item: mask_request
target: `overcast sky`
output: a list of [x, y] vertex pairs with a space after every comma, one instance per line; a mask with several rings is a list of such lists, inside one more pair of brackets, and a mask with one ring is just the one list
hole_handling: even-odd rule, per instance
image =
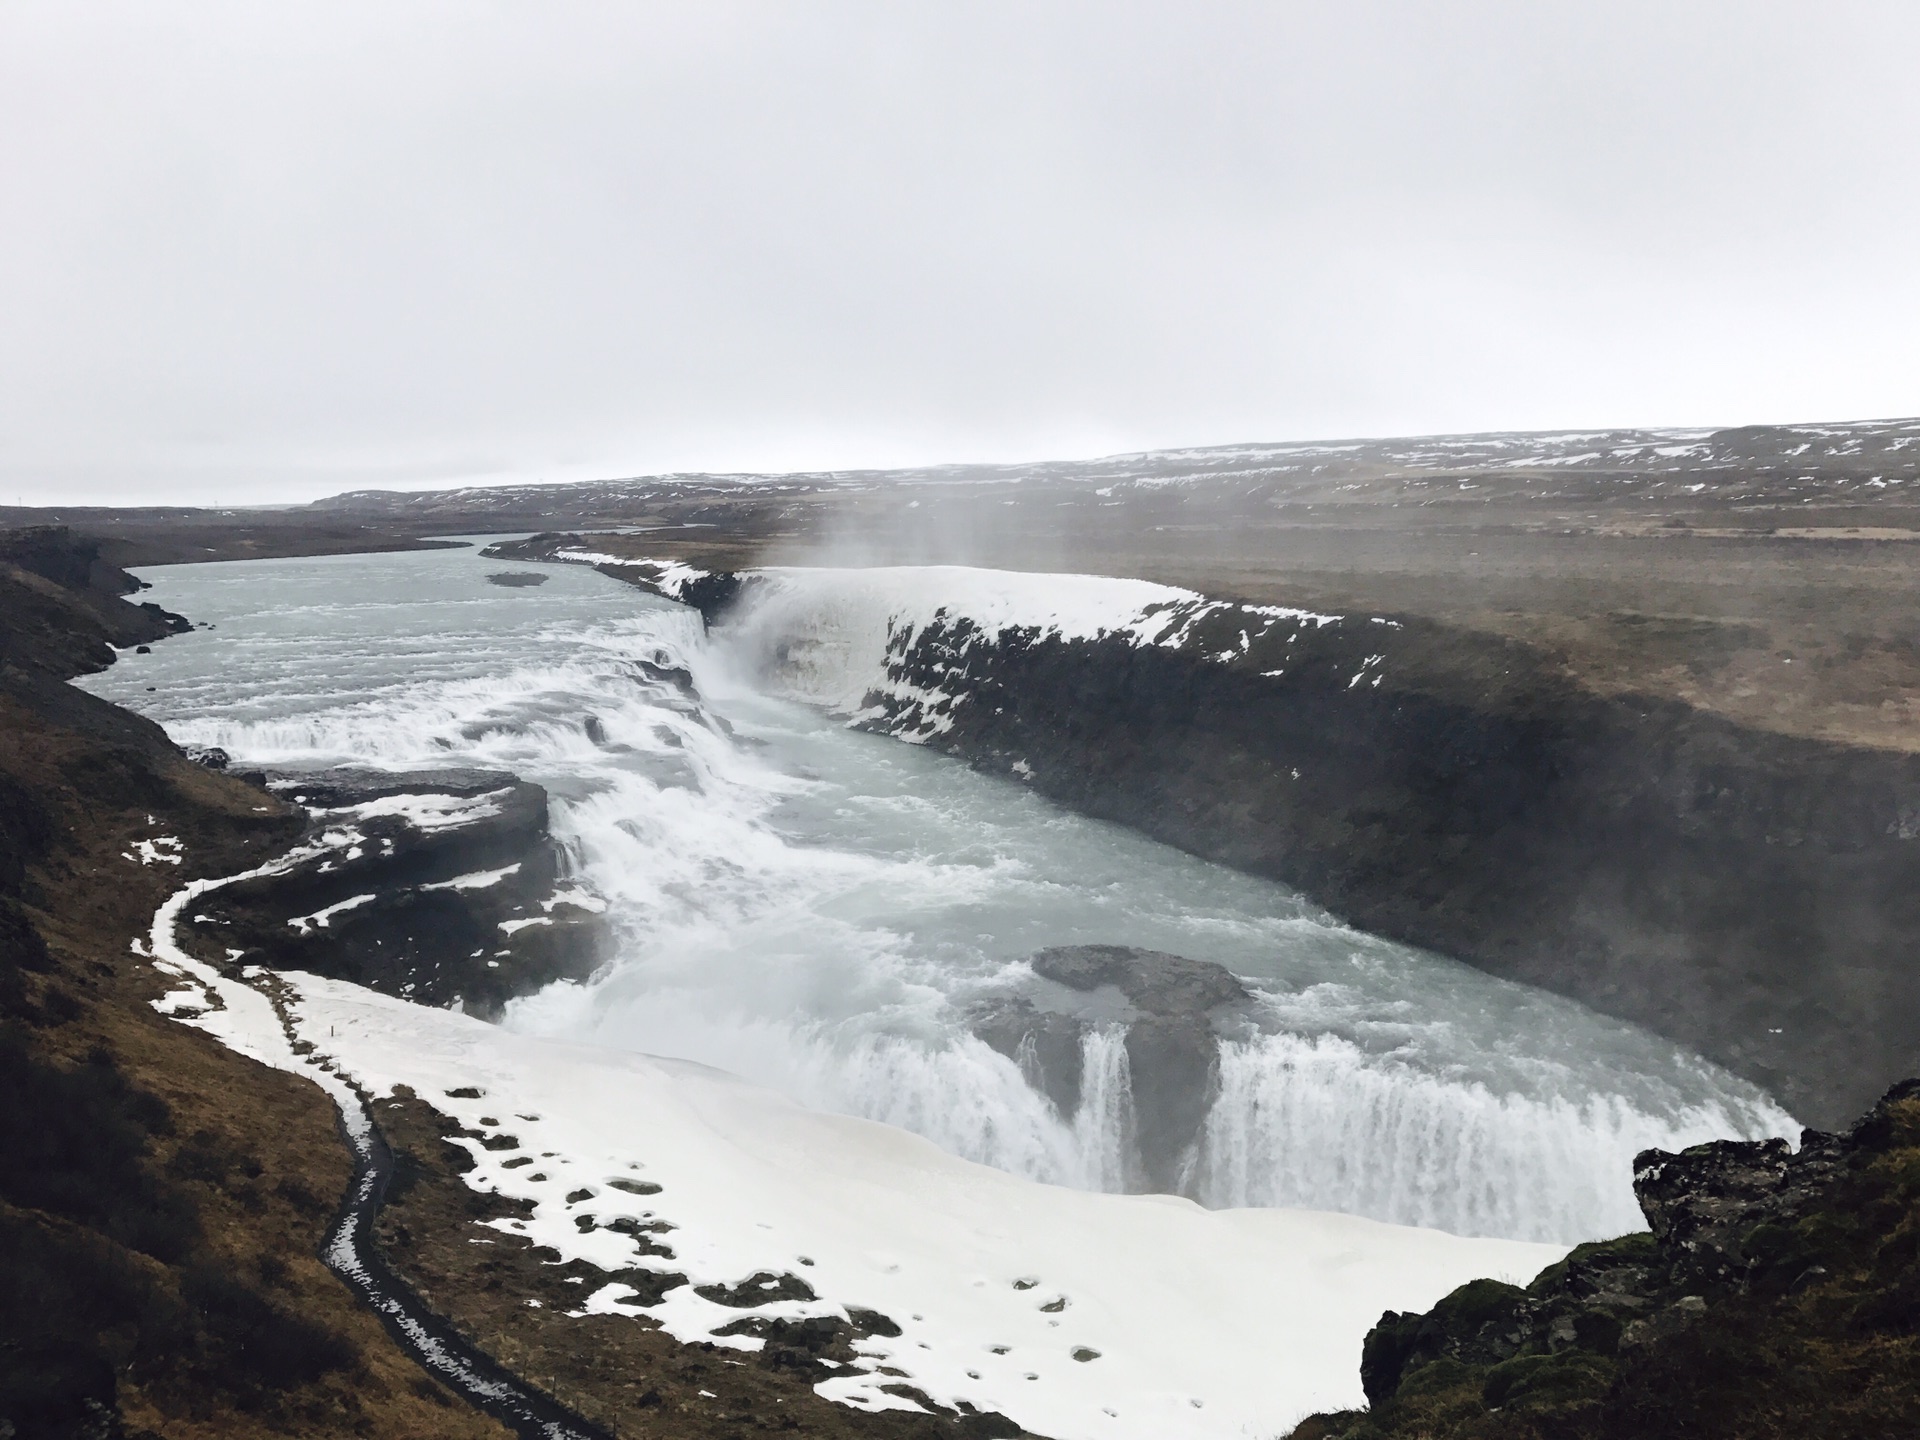
[[1448, 0], [1227, 3], [565, 3], [8, 3], [0, 7], [0, 502], [284, 501], [372, 485], [1075, 456], [1166, 445], [1483, 429], [1849, 418], [1920, 412], [1920, 5], [1913, 0]]

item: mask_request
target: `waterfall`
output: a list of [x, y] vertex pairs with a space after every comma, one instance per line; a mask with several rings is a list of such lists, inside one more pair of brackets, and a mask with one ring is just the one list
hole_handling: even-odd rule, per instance
[[[1556, 998], [1342, 927], [1287, 890], [1052, 807], [1015, 782], [978, 774], [929, 750], [847, 730], [837, 718], [757, 688], [757, 668], [691, 613], [579, 568], [555, 567], [544, 587], [508, 591], [485, 583], [488, 561], [448, 551], [157, 569], [153, 599], [214, 623], [87, 679], [87, 687], [155, 717], [180, 741], [224, 747], [240, 765], [475, 765], [512, 770], [547, 787], [576, 888], [607, 909], [619, 954], [591, 983], [559, 985], [509, 1006], [508, 1027], [704, 1062], [780, 1090], [800, 1102], [909, 1128], [954, 1154], [1052, 1183], [1109, 1191], [1141, 1183], [1123, 1015], [1094, 1015], [1081, 1039], [1081, 1101], [1068, 1115], [969, 1028], [979, 1003], [1034, 983], [1024, 959], [1047, 945], [1124, 942], [1224, 964], [1263, 997], [1261, 1026], [1222, 1047], [1218, 1088], [1183, 1187], [1210, 1206], [1282, 1205], [1338, 1210], [1467, 1233], [1571, 1242], [1637, 1227], [1630, 1161], [1639, 1148], [1793, 1131], [1791, 1120], [1752, 1088], [1649, 1035]], [[883, 645], [891, 609], [809, 607], [799, 650], [820, 702], [855, 703], [871, 676], [848, 658]], [[778, 606], [762, 611], [754, 645], [778, 648]], [[1107, 611], [1096, 606], [1049, 622], [1085, 630]], [[1075, 594], [1052, 586], [1041, 597], [1057, 609]], [[663, 682], [661, 669], [689, 671], [693, 684]]]

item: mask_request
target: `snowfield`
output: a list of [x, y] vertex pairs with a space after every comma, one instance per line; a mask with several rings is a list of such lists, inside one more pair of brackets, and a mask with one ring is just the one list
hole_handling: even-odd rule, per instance
[[[582, 1293], [582, 1310], [652, 1316], [677, 1338], [757, 1350], [760, 1340], [711, 1332], [744, 1316], [844, 1315], [850, 1307], [883, 1312], [903, 1333], [860, 1341], [861, 1362], [816, 1387], [825, 1397], [864, 1409], [918, 1407], [879, 1388], [900, 1378], [945, 1405], [964, 1400], [1057, 1440], [1276, 1436], [1307, 1411], [1360, 1404], [1360, 1341], [1384, 1309], [1424, 1309], [1457, 1285], [1484, 1274], [1522, 1282], [1565, 1253], [1559, 1246], [1457, 1236], [1330, 1213], [1278, 1210], [1209, 1211], [1181, 1198], [1098, 1194], [1045, 1185], [955, 1158], [902, 1129], [804, 1109], [776, 1094], [704, 1066], [516, 1035], [458, 1013], [426, 1008], [325, 978], [248, 972], [249, 984], [185, 955], [172, 932], [189, 901], [224, 882], [196, 882], [178, 892], [157, 912], [149, 943], [134, 948], [185, 984], [156, 1007], [271, 1065], [313, 1078], [359, 1123], [360, 1101], [405, 1086], [470, 1130], [491, 1116], [518, 1146], [495, 1152], [466, 1140], [477, 1162], [468, 1183], [534, 1202], [533, 1218], [493, 1224], [609, 1270], [634, 1266], [685, 1273], [690, 1281], [644, 1311], [618, 1283]], [[798, 1277], [816, 1297], [742, 1309], [702, 1299], [698, 1286], [736, 1286], [758, 1275]], [[666, 1222], [671, 1259], [640, 1254], [635, 1239], [604, 1226], [621, 1218]]]

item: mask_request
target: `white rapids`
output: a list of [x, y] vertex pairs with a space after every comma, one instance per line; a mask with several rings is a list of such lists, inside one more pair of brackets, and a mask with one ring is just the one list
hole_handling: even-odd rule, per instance
[[[468, 550], [167, 567], [148, 572], [152, 600], [211, 624], [86, 680], [87, 688], [153, 716], [181, 743], [223, 747], [241, 764], [505, 767], [548, 787], [576, 886], [606, 908], [620, 940], [617, 958], [588, 985], [561, 984], [509, 1007], [508, 1030], [714, 1065], [811, 1106], [911, 1129], [952, 1154], [1033, 1179], [1098, 1191], [1120, 1184], [1128, 1080], [1115, 1034], [1089, 1039], [1087, 1103], [1065, 1118], [963, 1024], [970, 1005], [1025, 975], [1024, 958], [1045, 945], [1126, 942], [1225, 964], [1259, 992], [1264, 1032], [1227, 1046], [1194, 1184], [1208, 1207], [1295, 1206], [1503, 1239], [1567, 1243], [1639, 1228], [1629, 1177], [1635, 1152], [1721, 1137], [1796, 1133], [1792, 1119], [1757, 1090], [1663, 1040], [1562, 999], [1349, 929], [1288, 890], [1061, 810], [1021, 788], [913, 746], [852, 731], [821, 709], [765, 692], [742, 657], [767, 645], [765, 616], [746, 647], [723, 631], [707, 637], [697, 615], [580, 567], [550, 566], [540, 588], [495, 588], [484, 577], [503, 566]], [[695, 692], [681, 701], [633, 682], [634, 661], [689, 669]]]

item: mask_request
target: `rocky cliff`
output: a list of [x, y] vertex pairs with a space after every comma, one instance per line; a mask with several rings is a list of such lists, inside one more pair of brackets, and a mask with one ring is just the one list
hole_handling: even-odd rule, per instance
[[1905, 1081], [1843, 1135], [1807, 1131], [1797, 1154], [1783, 1142], [1715, 1142], [1675, 1155], [1652, 1150], [1637, 1157], [1635, 1187], [1652, 1231], [1578, 1248], [1523, 1289], [1487, 1278], [1458, 1289], [1425, 1314], [1386, 1313], [1366, 1341], [1359, 1363], [1371, 1410], [1310, 1417], [1294, 1431], [1294, 1440], [1396, 1440], [1400, 1437], [1568, 1437], [1863, 1437], [1913, 1433], [1920, 1424], [1920, 1081]]
[[1127, 946], [1085, 945], [1045, 949], [1031, 958], [1037, 993], [1006, 995], [980, 1006], [971, 1027], [987, 1043], [1019, 1064], [1027, 1081], [1071, 1121], [1090, 1100], [1085, 1058], [1088, 1035], [1098, 1025], [1121, 1034], [1127, 1062], [1126, 1114], [1117, 1117], [1128, 1156], [1123, 1188], [1140, 1193], [1189, 1194], [1207, 1115], [1219, 1090], [1219, 1038], [1249, 1030], [1252, 996], [1232, 973], [1217, 964]]

